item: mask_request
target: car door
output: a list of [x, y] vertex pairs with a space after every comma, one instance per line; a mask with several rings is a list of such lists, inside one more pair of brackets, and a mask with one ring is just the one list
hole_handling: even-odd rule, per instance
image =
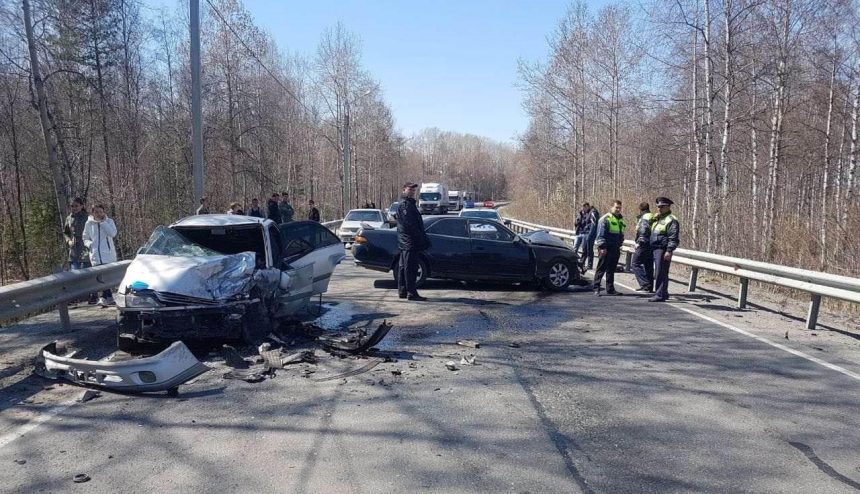
[[459, 218], [447, 218], [436, 221], [427, 227], [426, 232], [431, 242], [432, 247], [425, 253], [430, 257], [431, 271], [434, 277], [456, 278], [471, 279], [469, 266], [471, 255], [471, 242], [467, 230], [467, 220]]
[[311, 221], [302, 221], [280, 225], [283, 247], [282, 261], [295, 270], [307, 266], [313, 266], [313, 294], [320, 294], [326, 292], [331, 277], [335, 268], [345, 257], [343, 247], [339, 239], [325, 227], [318, 223]]
[[470, 268], [477, 279], [523, 280], [531, 278], [531, 254], [528, 245], [509, 230], [496, 222], [491, 220], [470, 219], [468, 227], [471, 243], [471, 257]]

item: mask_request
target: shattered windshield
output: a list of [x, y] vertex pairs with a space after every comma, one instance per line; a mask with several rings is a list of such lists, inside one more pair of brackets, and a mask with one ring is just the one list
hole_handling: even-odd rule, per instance
[[158, 255], [188, 257], [200, 257], [221, 256], [223, 254], [193, 242], [173, 229], [162, 226], [158, 226], [147, 242], [138, 252], [138, 254]]

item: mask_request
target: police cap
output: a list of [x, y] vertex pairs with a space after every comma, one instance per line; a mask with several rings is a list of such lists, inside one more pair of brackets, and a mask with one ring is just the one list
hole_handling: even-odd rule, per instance
[[656, 205], [659, 206], [670, 206], [674, 204], [673, 201], [665, 197], [660, 197], [656, 198]]

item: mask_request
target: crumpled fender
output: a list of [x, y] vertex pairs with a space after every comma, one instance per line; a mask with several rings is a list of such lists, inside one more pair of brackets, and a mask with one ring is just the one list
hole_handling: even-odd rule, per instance
[[43, 362], [46, 378], [62, 378], [77, 384], [97, 386], [118, 391], [135, 392], [153, 392], [170, 390], [206, 372], [210, 368], [197, 360], [183, 342], [177, 341], [157, 355], [124, 361], [93, 361], [57, 355], [56, 341], [47, 345], [40, 351], [39, 360]]

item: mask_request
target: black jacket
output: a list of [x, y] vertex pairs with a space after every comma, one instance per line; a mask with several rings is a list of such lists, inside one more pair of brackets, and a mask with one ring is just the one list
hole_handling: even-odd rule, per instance
[[583, 212], [580, 210], [577, 214], [574, 225], [575, 235], [587, 235], [591, 228], [591, 211]]
[[635, 240], [636, 244], [644, 248], [650, 249], [650, 241], [652, 220], [656, 215], [649, 212], [642, 213], [637, 216], [637, 228]]
[[423, 219], [417, 207], [415, 199], [404, 196], [402, 196], [401, 201], [396, 214], [399, 245], [400, 250], [419, 251], [426, 250], [431, 245], [425, 231]]
[[317, 207], [311, 207], [310, 212], [309, 210], [308, 220], [318, 222], [319, 224], [320, 220], [320, 213]]
[[251, 207], [248, 212], [247, 215], [253, 217], [264, 218], [261, 208], [257, 207], [258, 208]]
[[267, 203], [267, 214], [268, 218], [278, 224], [282, 223], [282, 220], [278, 203], [271, 199], [269, 199]]
[[672, 252], [679, 246], [679, 223], [676, 217], [670, 212], [665, 215], [658, 215], [652, 224], [652, 230], [650, 236], [650, 244], [652, 249], [660, 249]]

